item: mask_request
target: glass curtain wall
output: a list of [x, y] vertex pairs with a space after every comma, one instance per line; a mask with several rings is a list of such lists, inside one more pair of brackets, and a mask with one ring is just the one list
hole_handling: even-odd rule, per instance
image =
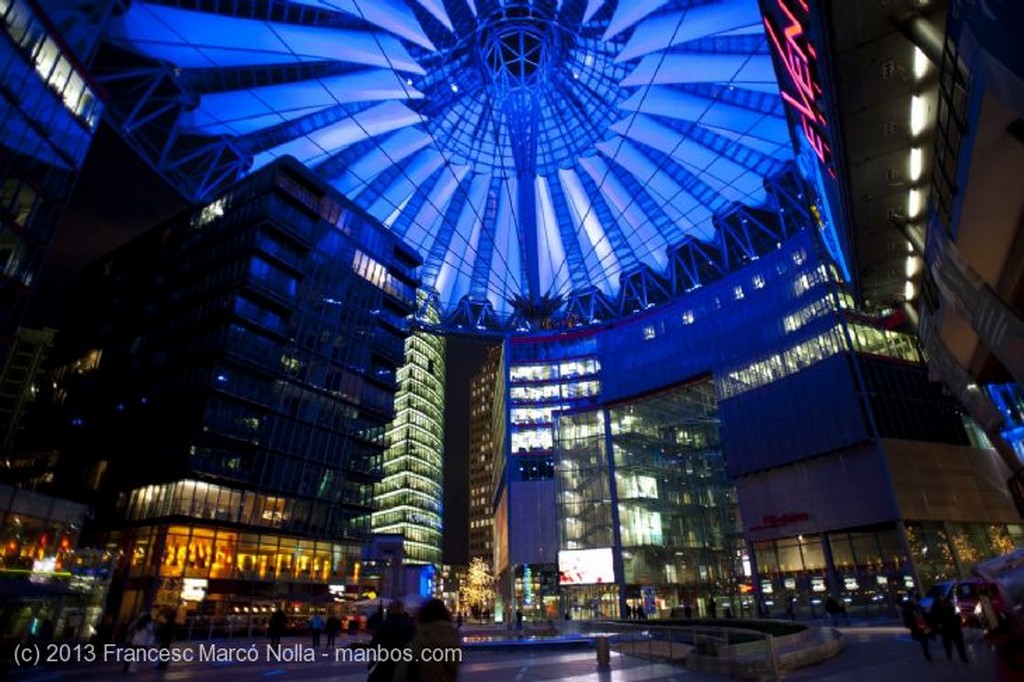
[[694, 614], [705, 613], [713, 596], [721, 614], [728, 608], [738, 615], [742, 605], [738, 597], [745, 563], [735, 488], [727, 477], [719, 440], [719, 423], [714, 388], [711, 380], [700, 380], [648, 397], [597, 410], [566, 415], [559, 420], [557, 458], [562, 550], [612, 548], [615, 571], [615, 601], [609, 600], [607, 585], [562, 585], [566, 609], [583, 617], [594, 615], [641, 618], [663, 616], [690, 606]]

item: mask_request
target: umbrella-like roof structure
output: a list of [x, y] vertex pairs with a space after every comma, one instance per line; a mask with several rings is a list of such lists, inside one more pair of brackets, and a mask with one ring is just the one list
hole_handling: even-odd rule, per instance
[[764, 180], [781, 171], [794, 154], [757, 0], [136, 0], [108, 23], [106, 54], [97, 70], [128, 138], [189, 195], [202, 200], [226, 182], [286, 155], [295, 157], [417, 248], [424, 257], [423, 278], [450, 318], [466, 303], [497, 317], [548, 315], [579, 294], [615, 301], [631, 276], [659, 280], [678, 244], [714, 240], [717, 217], [742, 205], [755, 211], [771, 202]]

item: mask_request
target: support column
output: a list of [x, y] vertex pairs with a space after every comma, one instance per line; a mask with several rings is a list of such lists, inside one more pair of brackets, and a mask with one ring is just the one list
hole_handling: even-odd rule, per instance
[[604, 422], [605, 444], [610, 501], [610, 512], [613, 534], [613, 566], [615, 573], [615, 580], [618, 590], [619, 616], [622, 617], [625, 613], [626, 601], [623, 553], [621, 530], [618, 508], [618, 497], [615, 474], [616, 470], [610, 420], [610, 411], [605, 407], [601, 412]]
[[920, 15], [913, 14], [905, 16], [889, 16], [890, 22], [911, 42], [920, 49], [931, 62], [938, 67], [942, 62], [943, 36], [930, 20]]

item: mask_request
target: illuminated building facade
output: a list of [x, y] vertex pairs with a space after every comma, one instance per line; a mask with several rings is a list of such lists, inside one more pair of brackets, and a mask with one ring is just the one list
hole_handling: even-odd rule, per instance
[[285, 598], [301, 602], [324, 597], [331, 584], [356, 594], [361, 586], [361, 546], [368, 540], [373, 498], [404, 349], [406, 317], [415, 309], [417, 256], [297, 164], [285, 160], [243, 182], [214, 201], [143, 235], [91, 266], [77, 290], [78, 319], [57, 351], [69, 369], [62, 377], [63, 460], [77, 471], [64, 474], [96, 484], [101, 517], [94, 543], [123, 549], [124, 562], [115, 581], [113, 611], [122, 622], [149, 604], [180, 605], [203, 599], [222, 617], [251, 608], [266, 609]]
[[9, 0], [0, 5], [0, 73], [4, 74], [0, 88], [0, 143], [0, 360], [10, 347], [72, 189], [94, 135], [102, 110], [93, 82], [76, 55], [37, 4], [28, 0]]
[[[584, 614], [614, 615], [639, 606], [662, 616], [689, 603], [699, 614], [710, 596], [736, 613], [753, 611], [755, 594], [770, 608], [793, 596], [802, 612], [817, 612], [828, 593], [847, 600], [853, 610], [889, 607], [898, 592], [959, 574], [970, 562], [1019, 544], [1022, 528], [1003, 481], [1009, 473], [993, 451], [979, 447], [975, 429], [948, 394], [929, 382], [915, 338], [888, 328], [887, 317], [857, 311], [817, 234], [799, 231], [733, 273], [698, 288], [680, 300], [601, 328], [512, 339], [509, 373], [510, 413], [525, 406], [514, 396], [533, 397], [535, 410], [552, 408], [552, 447], [529, 432], [541, 446], [508, 454], [505, 469], [508, 501], [506, 595], [517, 605], [544, 598], [546, 563], [565, 560], [567, 551], [608, 548], [611, 571], [597, 582], [563, 584], [564, 606]], [[537, 369], [541, 357], [552, 367], [568, 359], [592, 358], [599, 372], [600, 392], [568, 408], [543, 386], [554, 381], [553, 369]], [[531, 456], [552, 456], [556, 481], [545, 481], [529, 467]], [[660, 464], [677, 472], [659, 482], [657, 500], [648, 489]], [[540, 509], [553, 502], [561, 510], [548, 529]], [[690, 500], [696, 507], [679, 513], [668, 499]], [[675, 452], [680, 468], [659, 460]], [[516, 391], [527, 384], [535, 393]]]
[[493, 565], [494, 557], [494, 502], [495, 480], [494, 464], [498, 449], [504, 445], [504, 367], [502, 361], [502, 346], [495, 346], [488, 349], [484, 362], [470, 382], [469, 455], [469, 513], [468, 542], [469, 560], [478, 557]]
[[[437, 569], [441, 568], [443, 468], [444, 448], [445, 338], [429, 332], [416, 331], [405, 340], [404, 363], [398, 371], [398, 390], [395, 400], [395, 416], [385, 435], [386, 446], [383, 462], [383, 478], [375, 487], [375, 510], [372, 516], [372, 528], [375, 533], [400, 534], [404, 539], [404, 560], [406, 564], [430, 564]], [[429, 305], [424, 318], [436, 323], [439, 315], [436, 306]]]
[[[744, 547], [735, 486], [727, 474], [719, 432], [720, 427], [714, 383], [707, 377], [662, 391], [605, 407], [564, 413], [558, 419], [557, 475], [561, 548], [559, 577], [564, 610], [576, 618], [619, 617], [621, 599], [632, 613], [646, 612], [649, 616], [681, 604], [690, 604], [695, 614], [707, 615], [708, 597], [734, 596], [743, 570]], [[575, 556], [582, 556], [586, 565], [576, 574], [567, 566]], [[577, 551], [609, 549], [603, 557], [597, 552], [581, 554]]]

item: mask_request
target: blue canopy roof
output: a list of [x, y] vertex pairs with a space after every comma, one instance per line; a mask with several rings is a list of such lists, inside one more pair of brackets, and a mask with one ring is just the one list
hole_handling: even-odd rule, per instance
[[424, 257], [423, 277], [449, 311], [461, 300], [486, 301], [499, 314], [512, 312], [514, 300], [538, 300], [588, 290], [616, 296], [623, 276], [646, 266], [662, 272], [668, 263], [667, 249], [690, 236], [705, 240], [713, 236], [712, 217], [739, 203], [754, 207], [765, 204], [764, 178], [778, 171], [793, 153], [757, 0], [533, 0], [181, 0], [136, 1], [108, 27], [107, 44], [172, 66], [176, 79], [195, 99], [176, 119], [176, 135], [227, 139], [256, 169], [285, 154], [296, 157], [416, 247]]

